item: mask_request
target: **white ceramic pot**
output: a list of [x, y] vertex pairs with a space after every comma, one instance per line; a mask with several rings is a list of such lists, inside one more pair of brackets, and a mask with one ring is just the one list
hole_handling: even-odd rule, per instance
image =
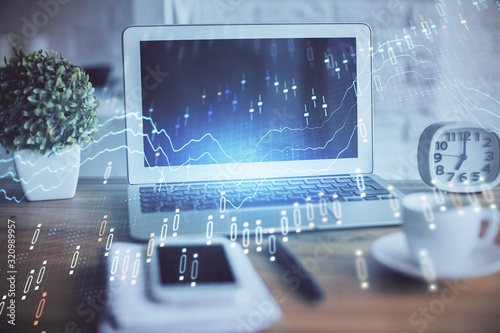
[[80, 147], [74, 144], [71, 148], [67, 149], [60, 153], [55, 153], [49, 156], [48, 154], [42, 156], [37, 154], [32, 154], [30, 150], [25, 149], [14, 153], [14, 162], [17, 174], [26, 197], [29, 201], [52, 200], [74, 198], [77, 185], [80, 166]]

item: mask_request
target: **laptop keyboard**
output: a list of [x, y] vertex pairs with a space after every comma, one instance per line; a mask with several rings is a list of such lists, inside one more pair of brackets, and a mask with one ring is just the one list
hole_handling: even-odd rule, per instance
[[291, 205], [295, 203], [316, 202], [323, 198], [329, 201], [360, 201], [383, 200], [392, 198], [391, 193], [384, 187], [368, 176], [358, 177], [343, 176], [345, 177], [331, 177], [296, 179], [284, 179], [219, 183], [198, 183], [177, 185], [167, 184], [139, 188], [141, 208], [143, 213], [162, 211], [189, 210], [222, 209], [257, 207], [277, 205]]

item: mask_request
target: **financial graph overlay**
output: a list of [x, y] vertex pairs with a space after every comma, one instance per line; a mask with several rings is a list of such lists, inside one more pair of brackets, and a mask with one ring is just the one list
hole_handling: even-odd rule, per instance
[[235, 163], [325, 159], [357, 157], [357, 137], [355, 133], [357, 123], [356, 84], [356, 50], [354, 38], [312, 39], [256, 39], [234, 40], [156, 41], [141, 42], [141, 73], [143, 85], [147, 83], [148, 68], [156, 68], [167, 74], [157, 87], [143, 96], [143, 122], [145, 157], [145, 166], [173, 166], [194, 164]]
[[[500, 1], [429, 1], [398, 12], [386, 12], [385, 22], [375, 20], [371, 17], [374, 40], [373, 47], [373, 92], [375, 127], [374, 136], [374, 171], [387, 179], [419, 179], [415, 144], [423, 130], [431, 123], [442, 121], [467, 121], [479, 126], [488, 126], [500, 131], [500, 84], [498, 79], [500, 75], [500, 34]], [[391, 142], [391, 150], [389, 155], [382, 142]], [[408, 18], [399, 22], [403, 14]]]
[[[462, 2], [449, 2], [437, 1], [425, 3], [392, 13], [384, 9], [386, 20], [375, 20], [372, 12], [357, 12], [349, 17], [350, 21], [367, 21], [373, 29], [373, 93], [375, 130], [374, 158], [375, 172], [387, 179], [419, 179], [414, 145], [422, 131], [429, 123], [446, 120], [466, 120], [500, 129], [500, 115], [498, 111], [500, 91], [500, 67], [496, 66], [500, 59], [500, 3], [496, 1]], [[125, 152], [128, 148], [125, 144], [123, 122], [124, 116], [121, 86], [97, 92], [103, 103], [99, 112], [106, 109], [113, 117], [101, 121], [95, 142], [82, 148], [82, 166], [86, 170], [101, 170], [105, 177], [124, 176]], [[300, 121], [304, 124], [304, 105], [312, 102], [312, 87], [315, 91], [317, 107], [322, 101], [322, 93], [296, 76], [296, 90], [307, 102], [297, 104], [297, 113], [292, 113], [289, 100], [285, 100], [286, 112], [278, 106], [274, 118], [270, 102], [263, 99], [262, 110], [269, 118], [267, 128], [262, 128], [261, 139], [274, 128], [301, 128]], [[229, 82], [229, 93], [227, 103], [234, 109], [234, 105], [250, 118], [250, 99], [254, 108], [253, 118], [258, 115], [259, 91], [245, 102], [235, 89], [248, 91], [251, 76], [259, 71], [259, 67], [242, 64], [229, 79], [220, 79], [214, 86], [215, 93], [221, 92], [223, 97]], [[163, 128], [154, 115], [160, 112], [161, 106], [151, 100], [144, 103], [144, 111], [168, 136], [183, 154], [188, 151], [174, 132], [178, 124], [178, 135], [191, 126], [196, 115], [194, 107], [182, 103]], [[284, 61], [291, 63], [287, 45], [278, 50], [276, 58], [271, 56], [259, 75], [261, 88], [267, 87], [267, 75], [272, 89], [277, 74], [282, 99], [285, 82], [288, 90], [287, 99], [293, 95], [293, 80], [283, 78], [293, 71]], [[161, 137], [168, 142], [166, 134], [154, 134], [147, 118], [142, 121], [149, 130], [144, 130], [146, 146], [151, 164], [164, 155], [161, 150], [154, 153], [148, 140], [155, 143], [154, 147], [160, 147], [157, 137]], [[340, 54], [334, 55], [339, 50], [332, 47], [334, 70], [343, 80], [347, 75], [342, 56], [347, 57], [347, 71], [353, 71], [350, 50], [345, 46]], [[11, 179], [16, 182], [20, 181], [15, 175], [12, 156], [4, 156], [0, 161], [0, 178]], [[325, 94], [328, 116], [342, 104], [341, 112], [352, 98], [352, 89], [348, 89], [343, 104], [341, 99], [328, 100]], [[171, 54], [174, 64], [191, 61], [194, 51], [186, 47], [178, 61], [178, 54]], [[6, 188], [0, 188], [0, 195], [7, 200], [20, 202], [24, 196], [15, 194]], [[326, 68], [324, 51], [314, 53], [314, 66]], [[201, 105], [204, 87], [207, 100], [209, 86], [201, 84], [193, 101]], [[201, 120], [208, 122], [208, 109], [201, 109]], [[200, 147], [216, 141], [207, 135]], [[199, 139], [205, 134], [217, 134], [207, 130], [192, 136]], [[293, 154], [314, 153], [314, 150], [294, 150]], [[313, 121], [318, 113], [309, 112], [308, 121]], [[172, 162], [182, 163], [189, 159], [189, 155]], [[221, 148], [217, 146], [216, 150], [209, 153], [221, 155]], [[236, 159], [247, 154], [239, 151], [238, 156], [228, 154]], [[299, 47], [294, 43], [295, 54], [299, 55]], [[215, 163], [206, 153], [203, 158]], [[263, 49], [269, 41], [260, 41]], [[339, 156], [347, 156], [348, 149]], [[218, 109], [213, 109], [215, 117]], [[196, 144], [188, 144], [190, 149]], [[200, 149], [205, 153], [210, 149]], [[170, 145], [163, 147], [168, 151]], [[225, 63], [230, 64], [226, 56]], [[201, 163], [193, 160], [189, 163]], [[243, 136], [243, 131], [236, 134]], [[337, 140], [332, 140], [329, 147]], [[290, 154], [292, 149], [284, 152]]]
[[[431, 2], [420, 2], [400, 26], [392, 23], [403, 14], [373, 24], [373, 81], [375, 129], [375, 171], [388, 179], [411, 177], [417, 171], [414, 145], [423, 129], [431, 122], [446, 120], [467, 120], [500, 128], [499, 98], [500, 94], [500, 1], [439, 1]], [[21, 227], [18, 232], [27, 233], [29, 237], [17, 243], [17, 295], [18, 309], [28, 309], [22, 315], [34, 331], [62, 331], [70, 327], [92, 332], [107, 300], [106, 283], [112, 285], [135, 286], [135, 277], [147, 267], [151, 255], [135, 251], [132, 247], [118, 253], [110, 251], [114, 243], [128, 240], [131, 221], [117, 212], [127, 212], [127, 199], [113, 197], [113, 180], [121, 163], [113, 153], [124, 157], [128, 147], [120, 141], [111, 140], [125, 135], [123, 110], [120, 93], [106, 90], [101, 92], [102, 107], [111, 110], [113, 117], [101, 122], [94, 142], [82, 148], [81, 168], [101, 170], [105, 189], [94, 194], [97, 204], [88, 209], [88, 214], [69, 215], [54, 209], [52, 205], [41, 206], [38, 212], [39, 220], [28, 223], [18, 216], [9, 218]], [[208, 133], [212, 134], [234, 160], [243, 159], [250, 149], [229, 151], [238, 138], [250, 136], [250, 130], [236, 132], [232, 140], [219, 136], [209, 128], [190, 135], [185, 132], [200, 130], [202, 124], [214, 125], [221, 114], [216, 93], [221, 92], [221, 105], [229, 106], [224, 115], [242, 114], [234, 124], [252, 125], [252, 121], [267, 116], [268, 123], [262, 126], [259, 140], [274, 129], [316, 127], [329, 117], [341, 105], [340, 112], [346, 112], [345, 103], [352, 103], [352, 90], [347, 82], [342, 89], [322, 92], [304, 77], [300, 77], [282, 63], [289, 50], [287, 45], [263, 66], [238, 65], [228, 76], [210, 85], [202, 84], [192, 90], [192, 104], [182, 103], [160, 124], [162, 106], [152, 100], [144, 104], [144, 115], [152, 119], [158, 130], [164, 129], [176, 150], [190, 153], [177, 158], [168, 151], [170, 143], [164, 134], [152, 133], [153, 127], [145, 117], [145, 132], [157, 148], [161, 145], [172, 158], [171, 163], [182, 163], [208, 151], [222, 161], [228, 160], [218, 145], [214, 151], [204, 142], [199, 151], [189, 151], [195, 144], [187, 144], [191, 138], [201, 138]], [[363, 262], [370, 254], [365, 251], [365, 240], [345, 239], [360, 247], [352, 255], [352, 279], [359, 283], [359, 291], [353, 296], [360, 297], [370, 285], [371, 269]], [[19, 215], [24, 207], [23, 196], [9, 186], [0, 189], [3, 202], [12, 209], [12, 215]], [[166, 211], [162, 226], [150, 231], [162, 237], [167, 229], [171, 238], [171, 229], [184, 222], [184, 211], [177, 211], [173, 217]], [[332, 55], [339, 68], [337, 79], [330, 75], [332, 85], [353, 72], [351, 52], [345, 49], [347, 68], [339, 60], [343, 57], [332, 49]], [[0, 159], [2, 168], [0, 177], [17, 182], [10, 157]], [[257, 222], [240, 219], [233, 222], [241, 230], [258, 229]], [[181, 61], [172, 53], [173, 64], [189, 63], [194, 52], [186, 47]], [[61, 306], [67, 299], [53, 288], [71, 288], [73, 305]], [[326, 68], [324, 53], [314, 53], [314, 68]], [[285, 239], [284, 231], [276, 229], [282, 233], [264, 236], [269, 243]], [[500, 200], [486, 192], [482, 195], [489, 205], [498, 207]], [[369, 10], [356, 12], [367, 17], [349, 17], [350, 21], [373, 20]], [[5, 291], [0, 297], [0, 308], [5, 316], [9, 300]], [[249, 94], [251, 81], [254, 76], [258, 78], [260, 90]], [[0, 279], [7, 288], [7, 268], [0, 271]], [[66, 308], [71, 315], [62, 324], [57, 323]], [[303, 101], [292, 104], [290, 100], [295, 90]], [[102, 263], [109, 259], [115, 264], [104, 272]], [[279, 93], [271, 94], [275, 82], [279, 82]], [[293, 219], [295, 208], [289, 207], [287, 218]], [[436, 291], [434, 282], [428, 280], [430, 293]], [[150, 149], [148, 159], [154, 164], [154, 149]], [[271, 246], [260, 249], [272, 257]], [[335, 215], [339, 215], [344, 203], [338, 203]], [[95, 232], [85, 233], [84, 228], [91, 225]], [[307, 103], [310, 116], [306, 120], [304, 107]], [[0, 321], [0, 330], [10, 326], [4, 321]], [[213, 108], [209, 123], [209, 97]], [[211, 159], [189, 163], [215, 163]], [[322, 115], [324, 95], [327, 115]], [[259, 93], [261, 94], [262, 111], [259, 115]], [[263, 151], [260, 156], [251, 156], [257, 160], [269, 152]], [[245, 251], [259, 251], [254, 247], [246, 247]], [[314, 207], [316, 216], [321, 216], [320, 209]], [[204, 228], [215, 223], [207, 219]], [[407, 326], [400, 326], [399, 331], [409, 330]], [[143, 228], [154, 225], [147, 220]], [[277, 111], [272, 118], [273, 102]], [[314, 152], [295, 150], [297, 154]], [[311, 96], [316, 96], [316, 110]], [[108, 212], [109, 207], [116, 207], [115, 212]], [[290, 233], [297, 232], [291, 223]], [[156, 140], [163, 137], [167, 145]], [[285, 81], [288, 92], [285, 100]], [[347, 91], [343, 105], [341, 99]], [[230, 66], [227, 56], [224, 63]], [[388, 158], [387, 145], [391, 148]], [[269, 76], [269, 88], [265, 79]], [[79, 323], [72, 327], [73, 320]], [[340, 244], [336, 236], [334, 242]]]

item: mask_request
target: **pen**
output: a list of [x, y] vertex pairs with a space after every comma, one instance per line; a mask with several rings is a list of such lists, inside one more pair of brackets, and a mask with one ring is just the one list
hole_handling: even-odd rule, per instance
[[309, 301], [314, 302], [320, 302], [324, 297], [324, 293], [312, 274], [306, 269], [298, 259], [283, 243], [276, 239], [276, 244], [275, 261], [281, 266], [284, 271], [281, 275], [281, 280], [288, 288], [291, 292], [296, 292]]

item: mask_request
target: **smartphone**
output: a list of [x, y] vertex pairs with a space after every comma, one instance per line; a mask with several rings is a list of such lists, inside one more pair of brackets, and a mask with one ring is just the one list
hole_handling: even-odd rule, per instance
[[245, 271], [250, 263], [239, 244], [222, 237], [218, 238], [212, 238], [207, 245], [207, 238], [179, 237], [175, 239], [169, 239], [167, 243], [155, 242], [156, 244], [149, 267], [149, 287], [150, 295], [153, 299], [163, 302], [188, 303], [198, 302], [231, 301], [245, 301], [250, 298], [253, 282], [252, 278], [245, 276]]

